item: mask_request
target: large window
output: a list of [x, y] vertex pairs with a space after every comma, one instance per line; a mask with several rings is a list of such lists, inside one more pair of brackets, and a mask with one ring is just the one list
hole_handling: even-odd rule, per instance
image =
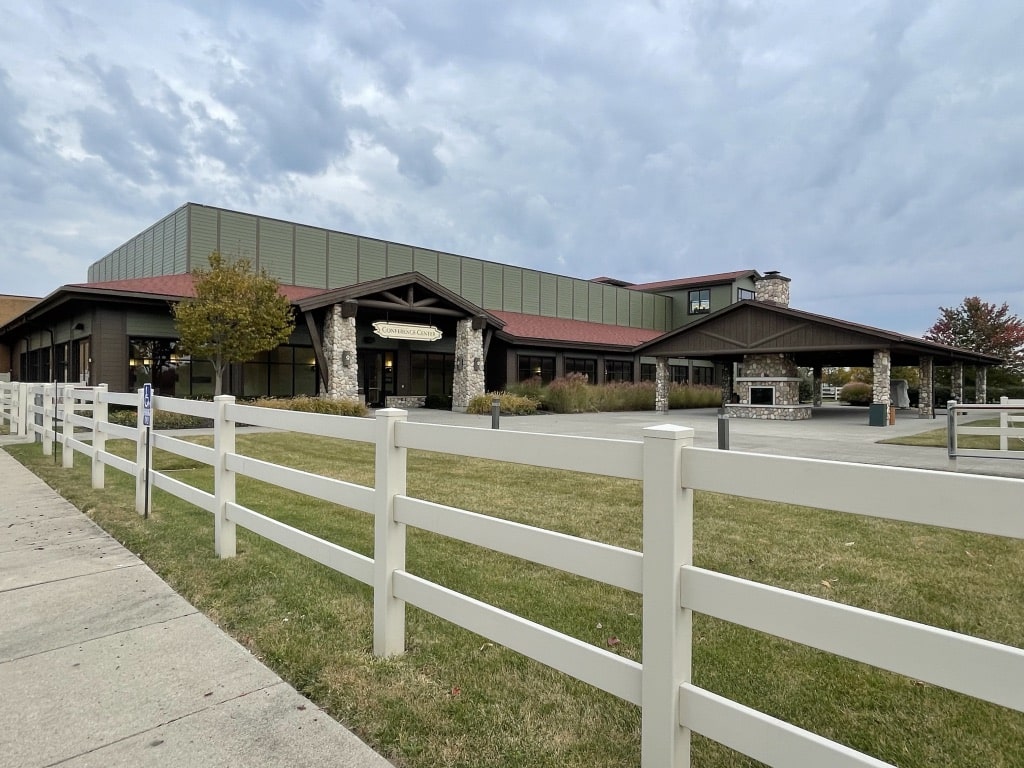
[[565, 357], [564, 362], [565, 374], [576, 373], [586, 375], [588, 384], [596, 384], [597, 367], [597, 363], [596, 359], [590, 358], [585, 358]]
[[737, 300], [750, 300], [755, 299], [756, 296], [755, 291], [747, 289], [741, 288], [737, 288]]
[[555, 368], [555, 357], [528, 355], [518, 355], [518, 381], [524, 381], [539, 377], [544, 384], [553, 380]]
[[432, 395], [450, 397], [452, 393], [452, 386], [454, 375], [454, 355], [447, 353], [412, 352], [410, 362], [410, 394], [415, 396]]
[[710, 289], [689, 290], [688, 297], [689, 315], [710, 313]]
[[709, 367], [695, 366], [693, 369], [693, 384], [714, 384], [714, 367]]
[[[669, 364], [668, 369], [668, 378], [670, 383], [679, 384], [686, 384], [688, 380], [688, 368], [684, 365]], [[656, 381], [657, 372], [656, 364], [641, 363], [640, 372], [640, 381]]]
[[611, 360], [605, 361], [605, 382], [633, 382], [633, 361]]

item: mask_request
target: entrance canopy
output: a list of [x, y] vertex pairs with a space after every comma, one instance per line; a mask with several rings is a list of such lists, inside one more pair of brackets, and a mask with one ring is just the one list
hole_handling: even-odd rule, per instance
[[640, 354], [658, 357], [683, 357], [712, 360], [722, 363], [742, 362], [746, 355], [787, 354], [798, 367], [872, 367], [874, 351], [887, 350], [894, 366], [918, 366], [922, 357], [933, 357], [935, 365], [951, 365], [955, 363], [983, 366], [995, 366], [1003, 363], [1001, 358], [936, 343], [898, 333], [755, 300], [743, 300], [640, 346], [637, 350]]

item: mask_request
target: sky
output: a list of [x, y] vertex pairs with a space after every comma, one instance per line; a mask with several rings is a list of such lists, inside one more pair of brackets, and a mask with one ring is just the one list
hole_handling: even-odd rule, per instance
[[922, 335], [947, 308], [974, 294], [1024, 315], [1024, 8], [1020, 0], [692, 0], [593, 0], [589, 2], [454, 0], [357, 2], [317, 0], [0, 0], [0, 293], [39, 296], [87, 278], [87, 266], [188, 200], [582, 278], [609, 276], [637, 283], [747, 269], [780, 271], [791, 279], [792, 307], [913, 335]]

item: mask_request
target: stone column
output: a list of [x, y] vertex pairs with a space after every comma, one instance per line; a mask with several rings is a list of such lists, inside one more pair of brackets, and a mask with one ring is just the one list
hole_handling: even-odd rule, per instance
[[975, 402], [979, 404], [985, 404], [987, 400], [987, 366], [976, 366], [976, 391]]
[[721, 377], [722, 402], [723, 406], [727, 404], [731, 401], [732, 391], [732, 369], [731, 364], [724, 364], [721, 368], [722, 372]]
[[957, 361], [953, 363], [951, 375], [951, 399], [956, 400], [957, 403], [964, 403], [964, 387], [963, 366], [962, 362]]
[[875, 350], [873, 354], [873, 403], [882, 403], [888, 405], [890, 401], [891, 358], [889, 350]]
[[669, 409], [668, 392], [669, 386], [668, 363], [668, 358], [658, 357], [656, 360], [656, 378], [655, 401], [655, 411], [662, 413], [667, 413]]
[[334, 399], [355, 399], [359, 397], [358, 388], [358, 372], [356, 348], [356, 317], [342, 317], [342, 305], [336, 304], [331, 307], [325, 321], [323, 345], [327, 371], [327, 397]]
[[813, 388], [812, 402], [814, 407], [822, 407], [822, 369], [819, 365], [813, 368], [812, 377], [812, 390]]
[[935, 418], [934, 403], [934, 358], [930, 356], [921, 356], [919, 363], [920, 375], [919, 404], [919, 418]]
[[483, 347], [483, 331], [474, 327], [473, 318], [465, 318], [457, 322], [455, 350], [455, 368], [452, 392], [453, 396], [452, 410], [460, 412], [465, 412], [472, 398], [485, 394]]

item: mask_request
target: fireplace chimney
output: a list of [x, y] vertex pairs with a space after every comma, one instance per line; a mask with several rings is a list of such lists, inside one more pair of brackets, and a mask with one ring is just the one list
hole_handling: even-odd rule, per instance
[[789, 307], [790, 297], [790, 279], [782, 275], [779, 271], [774, 270], [765, 272], [763, 276], [755, 279], [755, 299], [760, 302], [774, 304], [785, 307]]

